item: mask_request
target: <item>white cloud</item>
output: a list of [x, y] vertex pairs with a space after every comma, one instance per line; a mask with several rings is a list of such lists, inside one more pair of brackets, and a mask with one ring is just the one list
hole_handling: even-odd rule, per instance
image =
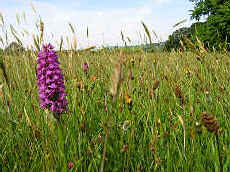
[[[124, 35], [131, 38], [133, 44], [135, 44], [143, 42], [140, 37], [138, 33], [139, 31], [143, 36], [144, 32], [141, 24], [141, 20], [145, 22], [151, 31], [155, 30], [159, 36], [164, 40], [167, 39], [168, 34], [172, 32], [172, 26], [178, 21], [167, 20], [153, 14], [154, 13], [153, 9], [147, 6], [137, 7], [139, 8], [114, 9], [92, 10], [75, 10], [62, 6], [60, 6], [46, 2], [33, 2], [37, 12], [41, 15], [43, 21], [44, 21], [46, 33], [46, 41], [54, 43], [57, 41], [59, 41], [61, 36], [73, 36], [68, 25], [69, 21], [76, 29], [78, 41], [81, 48], [86, 46], [93, 45], [101, 46], [102, 44], [111, 45], [122, 44], [120, 33], [121, 29]], [[17, 9], [12, 7], [5, 9], [0, 10], [6, 16], [8, 21], [20, 30], [19, 28], [23, 28], [27, 30], [31, 33], [37, 33], [35, 25], [38, 18], [38, 14], [34, 14], [28, 2], [28, 6], [23, 6]], [[25, 11], [27, 15], [27, 24], [24, 23], [20, 25], [16, 25], [16, 19], [15, 15], [16, 10], [20, 15]], [[29, 38], [25, 38], [24, 41], [27, 44], [31, 44], [31, 35]], [[89, 29], [89, 39], [86, 38], [86, 30], [87, 26]], [[156, 2], [162, 2], [167, 0], [153, 0]]]

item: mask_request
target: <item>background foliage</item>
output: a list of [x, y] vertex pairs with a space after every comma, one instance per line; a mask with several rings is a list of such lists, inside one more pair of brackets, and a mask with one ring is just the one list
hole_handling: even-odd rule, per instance
[[[230, 37], [230, 1], [228, 0], [189, 0], [194, 3], [194, 8], [191, 12], [191, 18], [197, 21], [189, 28], [187, 28], [188, 33], [184, 34], [184, 29], [180, 29], [176, 31], [171, 35], [170, 34], [169, 39], [166, 43], [166, 50], [170, 50], [174, 48], [176, 49], [181, 47], [178, 40], [183, 40], [183, 36], [187, 36], [191, 40], [195, 42], [197, 38], [204, 43], [205, 48], [213, 49], [214, 48], [219, 50], [225, 48], [229, 49]], [[175, 36], [179, 34], [181, 36]], [[202, 19], [202, 22], [199, 21]]]

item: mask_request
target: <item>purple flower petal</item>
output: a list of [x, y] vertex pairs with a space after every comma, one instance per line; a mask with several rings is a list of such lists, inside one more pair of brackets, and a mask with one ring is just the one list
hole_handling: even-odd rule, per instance
[[39, 95], [41, 103], [41, 108], [47, 108], [51, 111], [56, 115], [60, 115], [62, 113], [67, 112], [68, 106], [68, 102], [66, 98], [65, 88], [64, 83], [64, 78], [62, 74], [62, 72], [59, 66], [58, 57], [53, 49], [54, 47], [50, 44], [46, 45], [44, 45], [42, 49], [38, 54], [38, 58], [37, 60], [38, 64], [37, 69], [37, 84], [39, 87]]

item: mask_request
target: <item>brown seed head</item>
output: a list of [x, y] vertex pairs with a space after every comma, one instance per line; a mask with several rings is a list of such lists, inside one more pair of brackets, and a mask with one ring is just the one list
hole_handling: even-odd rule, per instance
[[203, 112], [202, 115], [202, 123], [209, 132], [215, 132], [216, 134], [218, 133], [219, 125], [217, 119], [213, 116], [212, 115], [205, 112]]
[[123, 146], [123, 147], [120, 151], [121, 153], [129, 151], [128, 150], [128, 145], [126, 144], [124, 145]]
[[40, 30], [43, 34], [44, 30], [44, 24], [41, 20], [40, 25]]
[[80, 126], [80, 129], [83, 133], [86, 129], [86, 126], [85, 121], [83, 121]]
[[158, 88], [160, 84], [160, 80], [158, 80], [154, 82], [153, 87], [153, 91], [157, 89]]
[[184, 104], [184, 98], [182, 94], [181, 88], [177, 85], [174, 87], [174, 92], [176, 97], [179, 99], [180, 99], [181, 104]]

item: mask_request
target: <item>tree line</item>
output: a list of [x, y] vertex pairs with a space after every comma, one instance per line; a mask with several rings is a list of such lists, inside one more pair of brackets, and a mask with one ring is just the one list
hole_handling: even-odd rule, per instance
[[[186, 36], [189, 39], [194, 42], [198, 39], [203, 42], [205, 48], [210, 49], [220, 49], [224, 48], [230, 50], [230, 0], [188, 0], [194, 3], [194, 8], [191, 12], [191, 19], [194, 19], [196, 22], [189, 27], [180, 28], [171, 34], [168, 39], [165, 43], [165, 49], [168, 50], [177, 49], [181, 47], [180, 41], [183, 41]], [[202, 18], [204, 21], [200, 22]]]

